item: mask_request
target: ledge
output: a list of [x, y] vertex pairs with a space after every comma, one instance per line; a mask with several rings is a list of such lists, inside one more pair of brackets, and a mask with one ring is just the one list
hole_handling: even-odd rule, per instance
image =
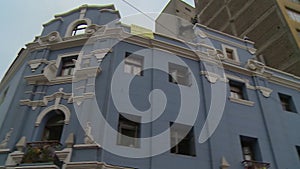
[[75, 150], [76, 149], [82, 149], [91, 148], [89, 149], [96, 148], [101, 148], [101, 145], [97, 144], [78, 144], [73, 146]]
[[245, 105], [250, 106], [254, 106], [254, 102], [247, 100], [239, 99], [231, 97], [229, 97], [229, 100], [233, 102]]

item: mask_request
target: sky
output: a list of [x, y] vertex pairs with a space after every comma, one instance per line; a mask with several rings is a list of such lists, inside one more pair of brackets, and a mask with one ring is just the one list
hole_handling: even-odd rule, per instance
[[[25, 47], [25, 44], [33, 41], [36, 36], [39, 36], [42, 31], [42, 25], [53, 19], [55, 14], [63, 13], [80, 6], [84, 4], [102, 5], [109, 4], [114, 4], [116, 9], [120, 12], [122, 19], [134, 15], [140, 14], [140, 13], [121, 0], [28, 0], [24, 1], [16, 0], [6, 0], [1, 3], [2, 8], [0, 14], [0, 19], [2, 23], [0, 29], [0, 36], [2, 39], [0, 42], [0, 80], [2, 78], [17, 55], [21, 48]], [[156, 13], [151, 15], [153, 17], [157, 16], [157, 13], [160, 13], [170, 0], [125, 0], [145, 13]], [[182, 0], [191, 5], [194, 6], [194, 0]]]

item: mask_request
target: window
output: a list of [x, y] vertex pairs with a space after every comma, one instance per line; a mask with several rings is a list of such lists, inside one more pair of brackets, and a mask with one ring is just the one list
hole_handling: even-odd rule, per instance
[[124, 72], [134, 75], [144, 76], [143, 75], [143, 57], [135, 54], [133, 54], [126, 52], [125, 57], [124, 68]]
[[[139, 145], [140, 131], [140, 123], [133, 121], [130, 120], [126, 118], [120, 114], [119, 119], [118, 129], [118, 133], [117, 144], [120, 145], [129, 147], [133, 147], [137, 148], [141, 145]], [[133, 118], [137, 119], [137, 121], [140, 121], [139, 117], [130, 115], [126, 115], [126, 116], [130, 116]]]
[[230, 46], [225, 45], [223, 44], [222, 46], [223, 52], [225, 56], [228, 60], [230, 60], [234, 61], [239, 62], [239, 60], [236, 48], [234, 48]]
[[63, 76], [73, 75], [75, 67], [75, 61], [77, 58], [77, 56], [70, 56], [72, 57], [68, 57], [62, 58], [61, 65], [62, 65], [60, 75]]
[[3, 93], [0, 100], [0, 105], [3, 103], [7, 95], [9, 88], [8, 86]]
[[240, 136], [240, 139], [243, 156], [243, 159], [249, 161], [261, 161], [261, 157], [259, 147], [257, 138], [253, 138], [244, 136]]
[[230, 49], [226, 48], [226, 55], [228, 59], [230, 59], [234, 60], [234, 54], [232, 49]]
[[292, 99], [292, 97], [284, 94], [279, 93], [279, 95], [278, 93], [280, 99], [283, 110], [290, 112], [296, 112]]
[[171, 63], [169, 63], [169, 82], [173, 83], [187, 86], [191, 86], [191, 76], [190, 72], [189, 72], [187, 67]]
[[193, 127], [188, 126], [180, 124], [172, 123], [170, 123], [171, 128], [170, 133], [170, 143], [172, 147], [170, 151], [172, 152], [170, 153], [185, 155], [194, 156], [196, 155], [195, 150], [194, 134]]
[[87, 24], [85, 23], [81, 23], [74, 27], [74, 29], [72, 31], [71, 37], [72, 36], [83, 34], [85, 33], [85, 29], [87, 28]]
[[290, 9], [286, 9], [288, 14], [291, 19], [297, 22], [300, 22], [300, 13]]
[[63, 129], [64, 124], [64, 120], [65, 118], [62, 112], [55, 110], [55, 115], [54, 115], [47, 120], [45, 127], [43, 132], [42, 141], [60, 141]]
[[244, 85], [243, 83], [236, 82], [231, 80], [229, 81], [230, 91], [230, 97], [237, 99], [240, 99], [245, 100], [244, 89], [243, 91]]

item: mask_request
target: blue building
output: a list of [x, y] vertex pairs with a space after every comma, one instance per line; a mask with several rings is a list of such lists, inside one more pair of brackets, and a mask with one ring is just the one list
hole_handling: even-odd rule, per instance
[[58, 168], [75, 169], [89, 168], [144, 169], [176, 169], [187, 168], [224, 169], [228, 168], [237, 169], [300, 169], [300, 136], [297, 129], [300, 129], [300, 78], [266, 66], [255, 60], [255, 50], [252, 42], [219, 32], [199, 24], [188, 25], [175, 36], [155, 33], [135, 25], [126, 25], [120, 22], [120, 15], [113, 5], [101, 6], [84, 5], [66, 13], [55, 15], [54, 19], [44, 25], [41, 35], [21, 50], [0, 84], [0, 168], [9, 169], [41, 168], [54, 169]]

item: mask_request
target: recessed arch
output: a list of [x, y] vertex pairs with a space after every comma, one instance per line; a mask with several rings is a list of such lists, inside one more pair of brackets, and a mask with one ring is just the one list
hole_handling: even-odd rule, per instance
[[41, 112], [37, 118], [35, 124], [36, 127], [38, 127], [43, 119], [47, 114], [53, 110], [59, 110], [64, 114], [65, 118], [64, 123], [65, 125], [69, 124], [71, 112], [70, 111], [66, 106], [60, 104], [58, 105], [53, 105], [48, 107]]
[[80, 19], [76, 20], [69, 24], [69, 25], [66, 32], [65, 37], [73, 36], [72, 35], [72, 33], [74, 29], [75, 28], [82, 25], [86, 24], [86, 28], [87, 27], [91, 25], [91, 20], [87, 18], [83, 18], [85, 19]]

